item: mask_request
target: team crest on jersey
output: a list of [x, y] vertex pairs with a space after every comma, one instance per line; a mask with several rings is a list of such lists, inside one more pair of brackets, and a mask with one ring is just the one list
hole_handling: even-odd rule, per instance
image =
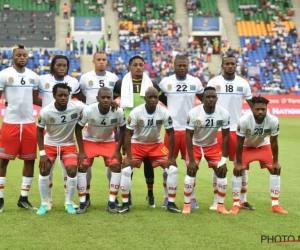
[[11, 84], [15, 83], [14, 82], [14, 78], [13, 77], [9, 77], [8, 79], [8, 83]]
[[[131, 117], [129, 116], [127, 120], [127, 122], [130, 126], [131, 121]], [[125, 119], [125, 116], [124, 117]]]
[[113, 81], [109, 81], [109, 87], [114, 87], [114, 82]]
[[91, 79], [88, 83], [88, 86], [91, 87], [93, 86], [93, 81]]
[[246, 129], [246, 134], [251, 134], [251, 129]]
[[195, 91], [196, 89], [196, 85], [190, 85], [190, 89], [191, 91]]
[[35, 80], [33, 79], [29, 79], [30, 84], [34, 84], [35, 82]]
[[46, 83], [45, 85], [45, 89], [49, 89], [50, 87], [50, 83]]
[[144, 126], [144, 120], [138, 120], [137, 123], [138, 125], [143, 126]]
[[220, 85], [216, 85], [216, 87], [215, 87], [217, 92], [219, 92], [221, 90], [221, 86]]
[[196, 126], [200, 126], [201, 124], [201, 120], [196, 120], [195, 122]]
[[170, 91], [172, 90], [172, 84], [168, 84], [167, 86], [167, 90]]
[[96, 119], [93, 118], [89, 119], [89, 122], [92, 124], [96, 123], [95, 122], [95, 120]]
[[243, 87], [239, 86], [237, 86], [237, 92], [243, 92]]
[[190, 117], [188, 115], [187, 119], [187, 123], [189, 126], [190, 121]]
[[49, 119], [50, 123], [55, 123], [55, 118], [51, 118]]

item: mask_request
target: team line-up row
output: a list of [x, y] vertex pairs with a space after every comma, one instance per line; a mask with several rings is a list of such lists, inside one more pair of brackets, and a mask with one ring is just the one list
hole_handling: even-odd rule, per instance
[[[224, 57], [222, 61], [223, 75], [212, 78], [204, 90], [199, 79], [188, 75], [188, 59], [184, 56], [176, 56], [174, 63], [175, 74], [164, 78], [158, 85], [154, 84], [144, 72], [144, 59], [139, 56], [132, 57], [129, 62], [129, 73], [120, 81], [115, 75], [105, 70], [107, 61], [105, 53], [96, 53], [92, 59], [96, 69], [83, 75], [77, 88], [73, 78], [67, 76], [69, 61], [65, 56], [56, 56], [51, 63], [51, 74], [39, 77], [25, 67], [27, 63], [27, 51], [20, 45], [13, 50], [14, 66], [0, 72], [0, 91], [5, 93], [7, 103], [2, 128], [2, 135], [0, 155], [0, 211], [3, 212], [6, 169], [9, 162], [17, 156], [24, 161], [22, 188], [18, 206], [27, 209], [35, 209], [28, 200], [28, 194], [33, 178], [33, 168], [36, 155], [36, 140], [40, 151], [40, 162], [39, 187], [42, 203], [36, 213], [40, 215], [46, 214], [52, 207], [52, 186], [53, 166], [56, 158], [60, 158], [63, 164], [66, 189], [66, 211], [71, 214], [86, 212], [90, 202], [88, 174], [94, 158], [100, 156], [104, 157], [109, 181], [109, 199], [107, 208], [110, 213], [129, 213], [131, 202], [131, 188], [133, 169], [138, 168], [144, 161], [144, 170], [148, 191], [148, 207], [155, 207], [153, 192], [154, 168], [160, 165], [164, 170], [165, 199], [163, 206], [171, 212], [189, 214], [193, 208], [198, 208], [194, 198], [195, 178], [202, 155], [213, 170], [214, 202], [210, 209], [222, 214], [237, 214], [240, 208], [255, 210], [246, 200], [247, 180], [247, 169], [250, 162], [259, 161], [262, 168], [267, 168], [270, 172], [270, 190], [272, 201], [271, 211], [283, 214], [288, 213], [279, 206], [278, 199], [280, 191], [280, 166], [278, 162], [278, 147], [277, 138], [279, 131], [278, 118], [267, 113], [268, 100], [263, 97], [252, 97], [249, 85], [245, 80], [235, 75], [236, 59], [230, 56]], [[184, 207], [182, 211], [174, 204], [178, 185], [178, 173], [175, 159], [180, 152], [187, 164], [187, 173], [184, 183]], [[228, 156], [231, 161], [235, 158], [235, 164], [232, 181], [233, 206], [230, 211], [226, 210], [224, 203], [227, 187], [227, 173], [226, 160]], [[252, 112], [241, 117], [241, 107], [243, 97], [249, 102]], [[43, 106], [36, 127], [33, 116], [33, 104]], [[76, 212], [73, 200], [77, 189], [81, 204]], [[117, 94], [121, 99], [120, 104], [123, 109], [116, 107], [112, 97]], [[116, 198], [119, 190], [122, 196], [122, 207], [117, 209]], [[163, 144], [160, 134], [161, 126], [165, 126], [166, 134]], [[202, 101], [201, 105], [194, 107], [195, 95]], [[123, 160], [120, 153], [123, 144], [126, 152]], [[74, 96], [88, 105], [70, 100]], [[119, 130], [117, 142], [114, 133], [117, 127]], [[158, 105], [160, 99], [167, 107]], [[78, 152], [75, 145], [74, 132], [76, 137]], [[87, 128], [82, 131], [87, 123]]]

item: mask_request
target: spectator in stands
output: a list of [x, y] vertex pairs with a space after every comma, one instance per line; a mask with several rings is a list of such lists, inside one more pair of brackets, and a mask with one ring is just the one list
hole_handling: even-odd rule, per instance
[[86, 46], [87, 52], [88, 55], [92, 55], [93, 53], [93, 45], [91, 41], [89, 41]]
[[78, 51], [78, 44], [76, 40], [75, 41], [74, 37], [72, 37], [72, 46], [74, 51]]
[[68, 19], [68, 15], [69, 7], [66, 2], [65, 4], [64, 2], [64, 5], [62, 7], [63, 15], [63, 19]]
[[111, 32], [111, 28], [112, 27], [108, 26], [106, 31], [107, 33], [107, 37], [109, 42], [111, 40], [112, 30]]
[[54, 11], [55, 9], [55, 1], [57, 0], [49, 0], [49, 11]]
[[99, 51], [104, 51], [106, 46], [105, 40], [103, 36], [99, 39], [98, 44]]
[[84, 40], [83, 38], [80, 42], [80, 54], [84, 54], [84, 43], [85, 45]]
[[71, 37], [66, 37], [65, 39], [66, 45], [66, 49], [69, 50], [70, 50], [70, 46], [72, 41]]
[[4, 10], [10, 10], [10, 4], [9, 6], [8, 2], [6, 2], [3, 7]]
[[76, 13], [77, 7], [75, 1], [72, 5], [71, 10], [72, 14], [76, 15]]

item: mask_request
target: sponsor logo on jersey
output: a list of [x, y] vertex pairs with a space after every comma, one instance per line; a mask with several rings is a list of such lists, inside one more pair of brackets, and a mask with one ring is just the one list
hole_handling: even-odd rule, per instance
[[91, 87], [93, 86], [93, 81], [91, 80], [89, 81], [88, 82], [88, 86]]
[[167, 90], [170, 91], [172, 90], [172, 84], [168, 84], [167, 86]]
[[201, 124], [201, 120], [196, 120], [195, 122], [196, 126], [200, 126]]
[[55, 123], [55, 118], [51, 118], [49, 119], [50, 123]]
[[115, 119], [111, 119], [111, 124], [117, 123], [117, 118], [113, 118]]
[[96, 123], [95, 122], [95, 120], [96, 119], [93, 118], [89, 119], [89, 122], [92, 124]]
[[138, 120], [137, 123], [138, 125], [143, 126], [144, 126], [144, 120]]
[[[129, 116], [127, 120], [127, 121], [130, 126], [131, 121], [131, 117]], [[125, 119], [125, 116], [124, 117]]]
[[110, 87], [114, 87], [114, 82], [113, 81], [109, 81], [109, 85]]
[[243, 87], [237, 86], [237, 92], [243, 92]]
[[217, 120], [216, 123], [217, 126], [222, 126], [223, 122], [223, 120]]
[[50, 83], [46, 83], [45, 85], [45, 89], [49, 89], [50, 87]]
[[8, 83], [11, 84], [15, 83], [14, 82], [14, 78], [13, 77], [9, 77], [8, 79]]
[[156, 125], [162, 125], [163, 121], [161, 120], [156, 120]]
[[221, 86], [220, 85], [216, 85], [215, 87], [217, 92], [219, 92], [221, 90]]
[[190, 89], [191, 91], [195, 91], [196, 89], [196, 85], [190, 85]]
[[78, 118], [78, 113], [73, 113], [75, 114], [71, 114], [71, 119], [75, 119]]
[[246, 134], [251, 134], [251, 129], [246, 129]]

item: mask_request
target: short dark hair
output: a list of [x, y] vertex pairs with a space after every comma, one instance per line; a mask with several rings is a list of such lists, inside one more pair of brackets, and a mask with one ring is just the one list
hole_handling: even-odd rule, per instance
[[13, 53], [14, 53], [15, 50], [20, 49], [25, 49], [25, 46], [21, 44], [16, 44], [18, 45], [14, 45], [12, 49]]
[[98, 51], [94, 53], [93, 58], [94, 59], [97, 54], [102, 54], [106, 55], [107, 58], [107, 55], [105, 51]]
[[186, 56], [182, 55], [178, 55], [175, 57], [174, 64], [176, 64], [176, 61], [179, 60], [186, 60], [188, 63], [188, 58]]
[[129, 65], [132, 65], [130, 64], [134, 61], [132, 60], [139, 59], [143, 61], [143, 63], [145, 63], [144, 59], [139, 55], [134, 55], [136, 56], [132, 56], [129, 60]]
[[70, 64], [69, 60], [66, 56], [62, 55], [56, 55], [51, 62], [50, 69], [50, 74], [53, 75], [55, 70], [54, 71], [54, 66], [57, 60], [59, 59], [63, 59], [67, 61], [67, 71], [65, 75], [67, 75], [69, 70]]
[[67, 85], [69, 84], [65, 83], [58, 83], [54, 85], [53, 90], [53, 95], [56, 95], [57, 91], [58, 88], [67, 89], [70, 95], [71, 91], [71, 87]]
[[228, 58], [234, 58], [237, 63], [237, 60], [235, 56], [231, 54], [224, 54], [222, 57], [222, 65], [224, 61], [224, 60]]
[[216, 88], [211, 86], [206, 87], [204, 88], [204, 92], [211, 90], [216, 91]]
[[110, 88], [106, 87], [101, 87], [98, 91], [98, 96], [101, 92], [106, 91], [112, 92], [112, 90]]
[[253, 98], [251, 100], [253, 104], [259, 103], [268, 105], [270, 101], [269, 100], [265, 98], [260, 95], [258, 96], [251, 97]]

